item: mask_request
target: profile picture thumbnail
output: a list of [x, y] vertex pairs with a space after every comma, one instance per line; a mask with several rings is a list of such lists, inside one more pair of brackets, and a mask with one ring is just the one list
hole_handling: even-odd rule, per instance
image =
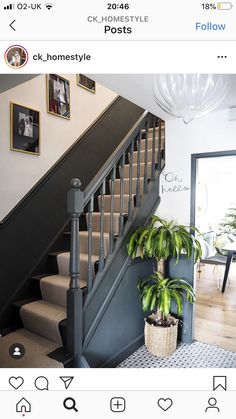
[[13, 45], [8, 48], [5, 53], [5, 60], [8, 65], [12, 68], [17, 69], [21, 68], [27, 63], [28, 59], [28, 54], [27, 50], [23, 47], [19, 45]]

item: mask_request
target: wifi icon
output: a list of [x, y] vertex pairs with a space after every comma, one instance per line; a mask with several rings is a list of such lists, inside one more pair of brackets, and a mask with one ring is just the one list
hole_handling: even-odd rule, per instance
[[53, 6], [53, 4], [51, 3], [46, 3], [45, 6], [49, 11]]

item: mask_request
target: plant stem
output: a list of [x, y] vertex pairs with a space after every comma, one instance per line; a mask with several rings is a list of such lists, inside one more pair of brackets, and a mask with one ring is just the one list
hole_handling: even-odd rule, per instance
[[160, 272], [164, 277], [165, 275], [165, 263], [163, 259], [160, 260], [156, 259], [157, 263], [157, 271]]

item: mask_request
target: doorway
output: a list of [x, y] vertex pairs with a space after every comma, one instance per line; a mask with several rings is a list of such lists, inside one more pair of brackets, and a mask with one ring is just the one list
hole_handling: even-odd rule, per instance
[[228, 284], [223, 294], [221, 290], [227, 255], [224, 249], [230, 241], [236, 241], [236, 231], [229, 226], [229, 222], [233, 219], [231, 215], [235, 213], [236, 222], [236, 150], [232, 151], [209, 153], [192, 155], [192, 178], [191, 201], [191, 224], [197, 227], [201, 233], [199, 239], [202, 245], [203, 255], [202, 263], [198, 264], [195, 276], [196, 301], [195, 314], [195, 325], [194, 336], [196, 340], [224, 348], [231, 351], [236, 352], [236, 263], [231, 263]]

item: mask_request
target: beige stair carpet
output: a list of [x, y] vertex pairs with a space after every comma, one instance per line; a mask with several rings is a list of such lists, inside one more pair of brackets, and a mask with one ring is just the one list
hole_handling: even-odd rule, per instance
[[[55, 360], [48, 357], [47, 355], [57, 349], [59, 345], [55, 343], [25, 329], [20, 329], [5, 336], [0, 338], [0, 368], [62, 368], [63, 364]], [[16, 360], [10, 357], [9, 353], [9, 349], [11, 345], [16, 343], [20, 343], [24, 346], [25, 350], [25, 356], [21, 359]]]
[[[92, 230], [95, 232], [100, 232], [100, 212], [96, 212], [92, 213]], [[118, 235], [119, 233], [119, 220], [120, 214], [114, 212], [113, 215], [113, 231], [115, 235]], [[110, 229], [110, 221], [111, 217], [110, 212], [105, 212], [104, 215], [104, 232], [105, 232], [109, 233]], [[86, 214], [87, 226], [88, 224], [89, 216], [90, 215]]]
[[26, 304], [21, 307], [20, 311], [21, 317], [24, 327], [28, 330], [54, 342], [58, 344], [58, 345], [62, 345], [61, 335], [59, 329], [59, 323], [66, 318], [66, 311], [64, 307], [58, 305], [52, 304], [43, 300], [39, 300], [32, 303]]
[[[70, 278], [69, 276], [57, 275], [52, 275], [41, 279], [40, 282], [40, 287], [41, 291], [42, 299], [49, 302], [53, 304], [59, 305], [63, 307], [66, 307], [67, 303], [67, 292], [69, 288]], [[86, 281], [84, 281], [80, 280], [80, 287], [82, 288], [86, 286]]]
[[[116, 179], [114, 182], [114, 194], [120, 195], [120, 186], [121, 182], [120, 179]], [[123, 185], [124, 194], [129, 194], [129, 178], [124, 178]], [[134, 195], [136, 194], [137, 182], [137, 178], [133, 178], [132, 181], [132, 194]], [[140, 189], [142, 192], [144, 185], [144, 178], [140, 178]]]
[[[100, 231], [98, 232], [94, 232], [93, 230], [92, 235], [92, 254], [99, 255], [100, 243]], [[80, 234], [80, 252], [83, 253], [88, 253], [88, 232], [86, 231], [81, 231]], [[104, 232], [103, 236], [104, 244], [103, 242], [104, 248], [104, 255], [107, 256], [109, 251], [109, 233], [105, 232]]]
[[[65, 252], [57, 255], [57, 262], [58, 266], [59, 274], [63, 276], [69, 276], [69, 270], [70, 252]], [[82, 281], [86, 280], [88, 271], [88, 254], [80, 254], [80, 277]], [[93, 274], [95, 277], [95, 273], [94, 266], [95, 262], [99, 260], [99, 255], [92, 255]]]
[[[129, 203], [129, 194], [124, 194], [123, 197], [123, 213], [128, 213]], [[120, 195], [114, 195], [114, 208], [116, 212], [120, 212], [121, 204]], [[111, 195], [104, 195], [104, 210], [107, 211], [110, 209], [111, 205]], [[98, 197], [99, 208], [101, 208], [101, 196]], [[132, 206], [134, 206], [134, 194], [132, 194]]]
[[[144, 163], [145, 161], [145, 149], [140, 151], [140, 163]], [[152, 153], [152, 148], [150, 149], [148, 149], [148, 153], [147, 154], [148, 158], [147, 161], [152, 162], [152, 157], [153, 151]], [[133, 163], [137, 163], [138, 161], [138, 151], [134, 151], [133, 156]], [[158, 148], [156, 145], [155, 160], [157, 163], [157, 154]], [[130, 160], [130, 154], [129, 156], [129, 162]]]
[[[124, 178], [129, 178], [129, 169], [130, 165], [126, 164], [125, 166], [124, 164]], [[152, 162], [148, 162], [147, 165], [147, 174], [150, 179], [151, 176], [152, 166]], [[140, 176], [142, 177], [144, 176], [145, 168], [145, 163], [141, 163], [140, 166]], [[138, 166], [137, 164], [133, 164], [133, 176], [134, 178], [137, 177], [137, 170]]]
[[[148, 144], [148, 150], [152, 150], [153, 141], [152, 137], [149, 137], [147, 142]], [[140, 146], [141, 151], [145, 151], [146, 147], [145, 142], [145, 140], [142, 140], [141, 143], [141, 148]], [[157, 152], [158, 149], [158, 139], [156, 139], [155, 144], [155, 148]], [[163, 138], [164, 140], [164, 137]]]

